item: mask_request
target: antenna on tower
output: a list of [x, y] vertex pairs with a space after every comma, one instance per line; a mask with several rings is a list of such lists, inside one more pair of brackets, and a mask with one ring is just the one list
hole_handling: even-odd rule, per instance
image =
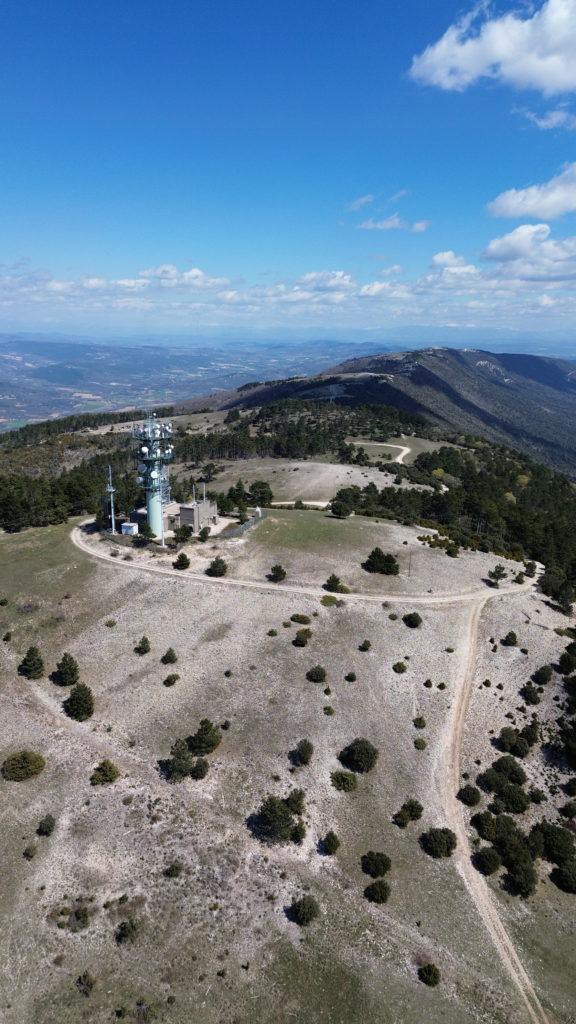
[[154, 413], [150, 413], [142, 425], [132, 427], [132, 438], [139, 443], [135, 455], [138, 461], [138, 482], [142, 484], [146, 493], [147, 521], [154, 535], [160, 538], [161, 546], [165, 547], [164, 526], [164, 506], [169, 500], [170, 491], [166, 463], [173, 457], [174, 447], [172, 440], [173, 424], [160, 422]]
[[114, 499], [115, 489], [112, 480], [112, 473], [111, 464], [108, 467], [108, 482], [106, 490], [109, 495], [110, 501], [111, 532], [112, 534], [116, 534], [115, 511]]

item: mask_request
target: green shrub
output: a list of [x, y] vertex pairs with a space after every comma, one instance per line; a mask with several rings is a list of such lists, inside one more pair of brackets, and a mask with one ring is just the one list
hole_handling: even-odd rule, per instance
[[413, 724], [415, 728], [420, 729], [424, 729], [426, 726], [426, 721], [421, 715], [413, 719]]
[[151, 648], [150, 642], [147, 636], [143, 635], [142, 637], [134, 649], [135, 653], [140, 655], [144, 655], [150, 652]]
[[439, 983], [441, 979], [441, 973], [437, 966], [431, 963], [419, 967], [418, 972], [418, 977], [421, 982], [430, 987], [436, 987]]
[[371, 646], [371, 642], [367, 639], [364, 639], [361, 643], [358, 648], [359, 651], [365, 652], [369, 650]]
[[40, 754], [24, 749], [13, 754], [6, 758], [1, 767], [1, 773], [4, 779], [8, 781], [23, 781], [31, 778], [41, 773], [44, 768], [46, 763], [44, 759]]
[[177, 662], [178, 658], [175, 652], [170, 646], [160, 660], [162, 664], [173, 664]]
[[139, 922], [132, 918], [120, 922], [115, 933], [115, 941], [120, 945], [129, 942], [134, 942], [138, 935], [140, 930]]
[[296, 753], [297, 759], [300, 765], [305, 765], [309, 764], [314, 752], [313, 744], [307, 739], [300, 740], [296, 747]]
[[331, 716], [335, 714], [335, 712], [334, 708], [330, 705], [325, 705], [323, 708], [323, 713], [327, 716]]
[[436, 859], [450, 857], [456, 848], [457, 844], [457, 839], [455, 834], [449, 828], [432, 828], [420, 836], [420, 844], [426, 853], [430, 856]]
[[417, 750], [422, 751], [426, 749], [427, 743], [425, 739], [420, 737], [414, 740], [414, 746]]
[[487, 846], [481, 848], [474, 854], [473, 861], [474, 865], [480, 873], [486, 876], [491, 875], [501, 867], [502, 861], [499, 853], [492, 847]]
[[368, 885], [364, 890], [365, 897], [371, 902], [378, 904], [383, 904], [387, 902], [390, 894], [390, 886], [384, 880], [380, 879]]
[[322, 666], [318, 665], [308, 670], [306, 674], [306, 678], [310, 681], [318, 683], [324, 682], [326, 679], [326, 670]]
[[69, 652], [64, 652], [61, 659], [57, 664], [56, 671], [52, 677], [53, 681], [58, 685], [65, 686], [74, 686], [79, 680], [79, 667], [77, 662]]
[[564, 789], [567, 795], [571, 797], [576, 795], [576, 777], [573, 777], [565, 784]]
[[458, 791], [457, 796], [458, 799], [467, 806], [472, 807], [478, 805], [481, 799], [481, 794], [479, 789], [475, 786], [470, 784], [466, 784]]
[[418, 613], [415, 612], [404, 615], [402, 620], [407, 627], [411, 628], [417, 628], [421, 625], [422, 621], [421, 617]]
[[33, 680], [41, 678], [45, 672], [43, 659], [37, 646], [30, 646], [18, 667], [19, 673], [29, 679]]
[[270, 580], [275, 583], [281, 582], [285, 579], [287, 574], [285, 569], [279, 564], [274, 564], [271, 568], [269, 575]]
[[303, 625], [309, 625], [311, 621], [310, 617], [306, 615], [298, 613], [294, 613], [290, 618], [292, 622]]
[[502, 638], [501, 643], [504, 646], [517, 646], [518, 640], [516, 633], [514, 631], [510, 631]]
[[301, 821], [296, 823], [292, 829], [291, 834], [291, 839], [296, 845], [300, 845], [303, 841], [306, 835], [306, 825]]
[[396, 825], [401, 828], [406, 828], [410, 822], [411, 818], [409, 812], [403, 807], [393, 815], [393, 820]]
[[387, 855], [381, 852], [369, 851], [366, 854], [362, 855], [360, 861], [362, 871], [373, 878], [377, 878], [386, 874], [391, 869], [391, 860]]
[[204, 757], [199, 757], [192, 766], [189, 772], [189, 776], [194, 780], [201, 780], [205, 778], [209, 770], [209, 762]]
[[549, 665], [544, 665], [535, 671], [532, 676], [532, 680], [536, 686], [542, 686], [547, 684], [553, 676], [553, 668]]
[[357, 737], [339, 753], [338, 757], [340, 761], [345, 767], [351, 771], [361, 773], [367, 773], [373, 769], [379, 756], [379, 752], [377, 748], [366, 739]]
[[222, 557], [218, 556], [212, 560], [209, 566], [205, 569], [205, 574], [211, 577], [221, 577], [226, 575], [228, 566]]
[[179, 782], [190, 775], [195, 765], [195, 760], [189, 749], [186, 741], [182, 739], [176, 740], [171, 749], [171, 758], [166, 761], [166, 772], [170, 780], [174, 782]]
[[292, 918], [299, 926], [303, 927], [307, 926], [320, 915], [320, 908], [318, 903], [313, 896], [306, 895], [301, 898], [293, 901], [290, 907], [290, 914]]
[[90, 782], [92, 786], [110, 784], [117, 780], [120, 776], [120, 771], [110, 760], [105, 759], [96, 768], [90, 778]]
[[184, 552], [180, 552], [177, 557], [172, 564], [174, 569], [179, 570], [187, 570], [190, 566], [190, 559]]
[[576, 859], [572, 859], [565, 861], [561, 864], [553, 871], [552, 876], [553, 881], [564, 891], [571, 894], [576, 894]]
[[346, 594], [349, 593], [349, 588], [343, 584], [338, 576], [333, 573], [328, 578], [323, 586], [324, 589], [332, 593], [342, 593]]
[[109, 619], [105, 621], [105, 626], [109, 628], [113, 628], [115, 627], [117, 623], [115, 619]]
[[301, 789], [293, 789], [284, 800], [285, 804], [293, 814], [300, 815], [304, 814], [305, 804], [305, 792]]
[[312, 636], [312, 632], [309, 628], [304, 628], [298, 630], [292, 642], [294, 646], [299, 647], [305, 647], [308, 643]]
[[91, 689], [86, 685], [82, 683], [78, 683], [72, 689], [69, 696], [63, 703], [63, 707], [67, 716], [78, 721], [84, 721], [91, 717], [94, 711], [94, 701]]
[[167, 676], [163, 681], [163, 685], [166, 687], [170, 687], [174, 685], [180, 679], [180, 675], [176, 673], [172, 673]]
[[537, 688], [530, 682], [528, 682], [520, 688], [520, 695], [526, 704], [532, 706], [537, 706], [541, 701]]
[[353, 682], [356, 681], [356, 675], [354, 672], [350, 672], [345, 675], [345, 681], [349, 682]]
[[523, 768], [514, 757], [508, 755], [499, 758], [493, 764], [493, 769], [506, 778], [510, 782], [521, 785], [526, 782], [527, 776]]
[[416, 799], [410, 798], [404, 802], [401, 809], [407, 812], [411, 821], [415, 821], [421, 818], [423, 811], [423, 806]]
[[36, 830], [37, 835], [49, 837], [53, 832], [56, 825], [56, 820], [52, 814], [49, 813], [41, 819]]
[[532, 828], [531, 833], [540, 832], [543, 842], [543, 851], [542, 856], [549, 861], [560, 865], [573, 859], [576, 854], [573, 835], [566, 828], [546, 822], [540, 822]]
[[356, 775], [351, 772], [339, 771], [331, 772], [331, 781], [333, 786], [339, 791], [349, 792], [355, 790], [357, 787], [357, 780]]
[[378, 546], [371, 551], [363, 565], [364, 570], [371, 573], [378, 573], [386, 575], [397, 575], [399, 572], [399, 566], [395, 557], [391, 554], [385, 554]]
[[209, 719], [205, 718], [200, 721], [199, 729], [191, 736], [187, 740], [188, 747], [191, 753], [197, 756], [200, 756], [211, 753], [218, 747], [222, 739], [221, 730]]
[[33, 844], [29, 844], [23, 851], [23, 856], [26, 860], [30, 861], [36, 856], [37, 852], [37, 846]]
[[322, 846], [323, 852], [327, 855], [334, 855], [337, 851], [340, 845], [340, 841], [333, 831], [329, 831], [322, 841]]
[[96, 980], [92, 973], [88, 970], [80, 975], [76, 980], [75, 984], [81, 995], [87, 998], [89, 997], [95, 985]]
[[182, 874], [183, 870], [183, 864], [179, 861], [173, 861], [164, 869], [163, 873], [164, 877], [169, 878], [177, 878]]
[[326, 594], [321, 598], [320, 603], [325, 607], [333, 607], [338, 604], [338, 599], [331, 595]]
[[392, 667], [393, 671], [398, 674], [402, 674], [407, 671], [407, 667], [404, 662], [396, 662]]
[[258, 833], [263, 840], [270, 843], [284, 843], [290, 841], [292, 830], [294, 825], [293, 816], [285, 801], [275, 796], [267, 796], [256, 815], [256, 824]]

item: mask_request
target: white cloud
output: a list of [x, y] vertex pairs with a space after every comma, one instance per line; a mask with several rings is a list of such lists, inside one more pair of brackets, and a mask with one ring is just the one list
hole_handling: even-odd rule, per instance
[[438, 267], [457, 267], [464, 266], [466, 262], [465, 257], [458, 256], [451, 250], [436, 253], [431, 261], [433, 266]]
[[449, 28], [442, 38], [413, 59], [410, 74], [417, 81], [447, 90], [462, 91], [483, 77], [493, 79], [516, 88], [536, 89], [547, 95], [576, 91], [576, 5], [573, 0], [546, 0], [539, 8], [529, 7], [529, 16], [523, 17], [517, 10], [491, 18], [485, 16], [489, 5], [481, 3]]
[[347, 211], [358, 211], [364, 206], [374, 201], [375, 196], [371, 194], [367, 194], [356, 199], [351, 202], [347, 207]]
[[576, 162], [565, 166], [561, 173], [544, 184], [534, 185], [524, 189], [511, 189], [502, 193], [488, 204], [488, 210], [494, 217], [529, 217], [553, 219], [566, 213], [576, 211]]
[[407, 230], [416, 233], [421, 233], [427, 230], [430, 221], [420, 221], [410, 225], [401, 219], [397, 212], [385, 219], [380, 221], [376, 221], [372, 218], [356, 226], [359, 230]]
[[387, 202], [392, 204], [409, 195], [409, 190], [405, 189], [401, 189], [388, 198]]
[[405, 229], [406, 225], [396, 212], [389, 217], [381, 221], [376, 221], [371, 218], [357, 226], [358, 229], [365, 230], [384, 230]]
[[530, 122], [543, 131], [560, 130], [570, 132], [576, 131], [576, 116], [562, 106], [556, 108], [548, 111], [540, 116], [529, 110], [522, 110], [518, 111]]
[[551, 229], [546, 223], [536, 225], [522, 225], [506, 235], [492, 240], [482, 254], [482, 258], [500, 264], [500, 271], [503, 276], [526, 282], [533, 281], [562, 282], [573, 281], [576, 285], [576, 236], [555, 240], [551, 238]]

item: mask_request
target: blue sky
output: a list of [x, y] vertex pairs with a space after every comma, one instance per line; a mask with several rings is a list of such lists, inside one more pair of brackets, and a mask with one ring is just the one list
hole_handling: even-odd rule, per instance
[[407, 326], [541, 331], [543, 339], [572, 329], [576, 310], [576, 0], [469, 5], [445, 0], [361, 0], [354, 5], [336, 0], [176, 0], [85, 3], [4, 0], [0, 89], [0, 331], [191, 334], [203, 328], [393, 329]]

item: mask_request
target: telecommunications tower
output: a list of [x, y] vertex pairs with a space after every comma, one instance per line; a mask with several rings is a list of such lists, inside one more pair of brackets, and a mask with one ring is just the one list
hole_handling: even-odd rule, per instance
[[170, 489], [166, 464], [173, 456], [174, 446], [172, 442], [172, 423], [160, 423], [152, 412], [141, 426], [133, 426], [132, 436], [138, 443], [136, 454], [138, 461], [138, 483], [142, 484], [146, 494], [147, 520], [151, 531], [164, 542], [163, 505], [170, 501]]
[[109, 507], [111, 523], [111, 533], [116, 534], [115, 510], [114, 495], [117, 489], [113, 487], [112, 474], [112, 469], [110, 465], [108, 467], [108, 483], [106, 489], [109, 496]]

